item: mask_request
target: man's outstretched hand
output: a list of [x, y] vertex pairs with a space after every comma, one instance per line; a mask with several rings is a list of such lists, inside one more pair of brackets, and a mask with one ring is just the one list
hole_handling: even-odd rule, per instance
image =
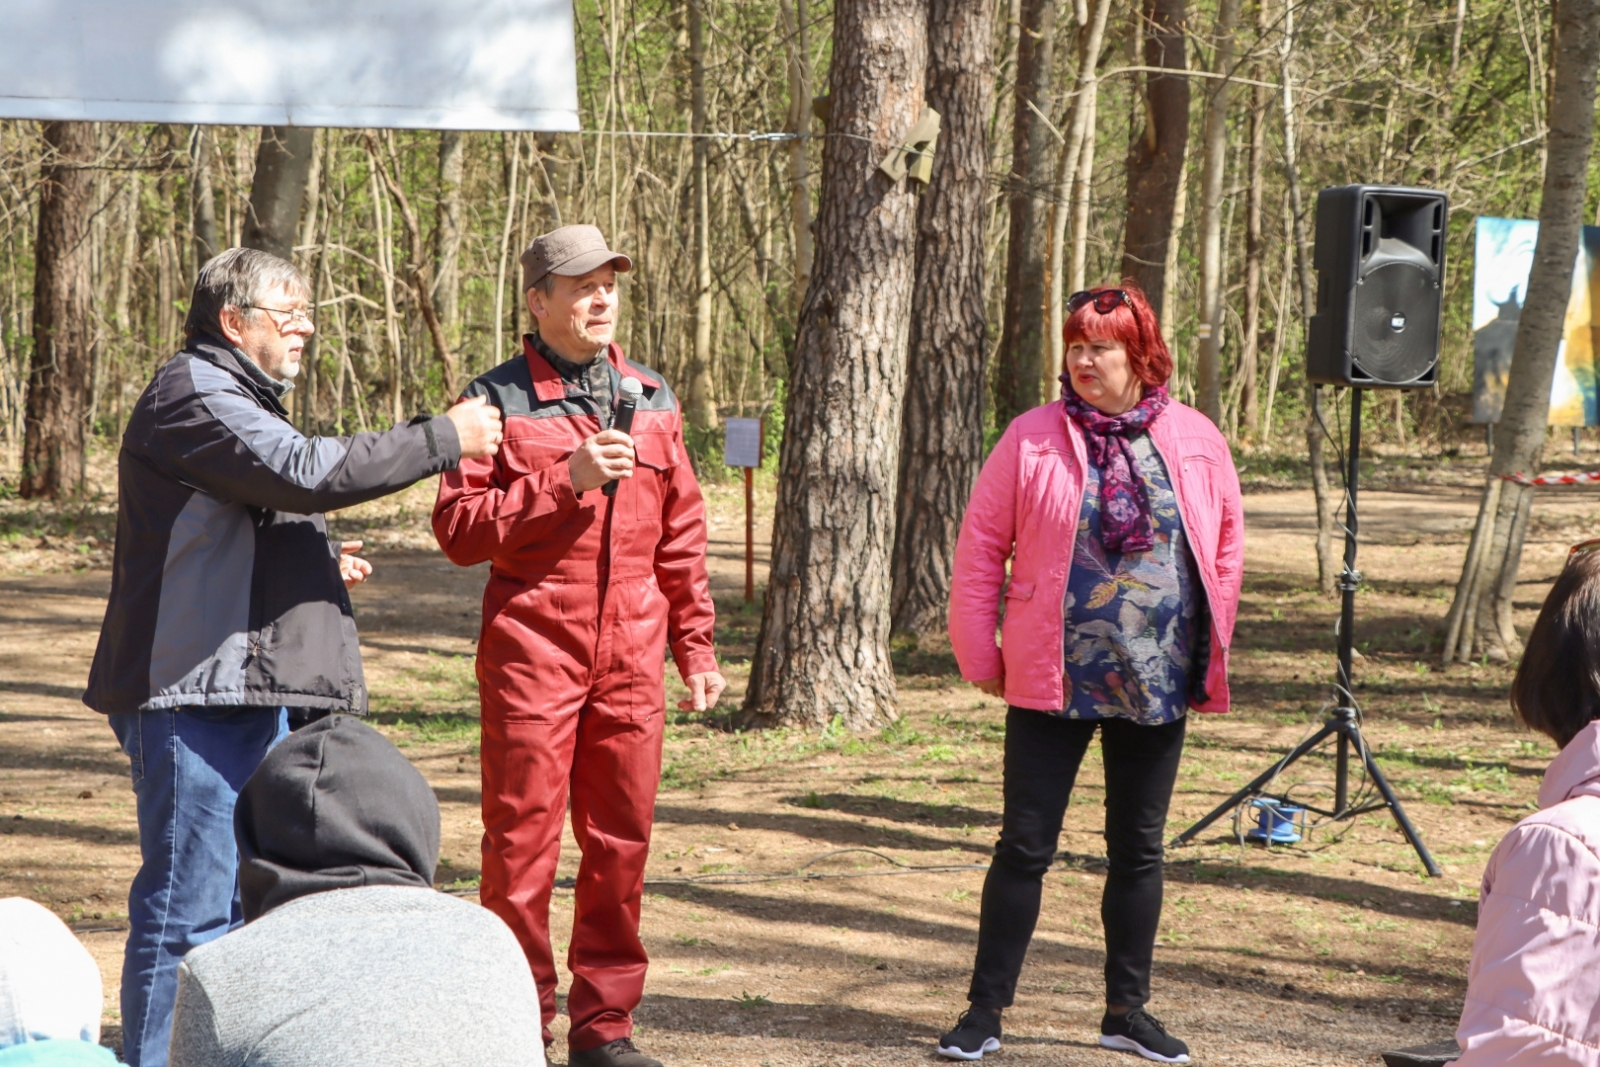
[[568, 462], [571, 481], [574, 492], [581, 493], [598, 488], [613, 480], [632, 477], [634, 465], [634, 449], [632, 437], [613, 428], [596, 434], [585, 440], [571, 456]]
[[363, 582], [371, 575], [373, 568], [369, 561], [353, 555], [363, 547], [363, 541], [341, 541], [339, 561], [341, 576], [347, 589]]
[[690, 675], [686, 680], [690, 689], [691, 698], [679, 702], [680, 710], [706, 711], [715, 707], [726, 686], [725, 678], [718, 672], [715, 671]]
[[461, 458], [467, 459], [495, 456], [503, 436], [503, 428], [499, 409], [487, 403], [487, 397], [479, 396], [458, 402], [444, 413], [455, 425], [461, 445]]

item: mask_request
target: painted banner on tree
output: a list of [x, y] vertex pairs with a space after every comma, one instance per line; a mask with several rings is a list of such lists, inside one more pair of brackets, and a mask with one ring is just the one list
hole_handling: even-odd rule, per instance
[[[1494, 423], [1500, 419], [1521, 309], [1524, 303], [1539, 227], [1537, 220], [1479, 217], [1476, 221], [1473, 324], [1474, 334], [1474, 423]], [[1600, 343], [1600, 227], [1584, 227], [1575, 267], [1563, 338], [1552, 385], [1549, 424], [1559, 426], [1600, 426], [1600, 391], [1597, 387], [1596, 353]]]

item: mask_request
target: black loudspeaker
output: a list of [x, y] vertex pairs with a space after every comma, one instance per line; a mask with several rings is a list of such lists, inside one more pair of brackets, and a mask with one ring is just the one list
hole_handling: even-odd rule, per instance
[[1402, 187], [1351, 185], [1324, 189], [1318, 195], [1314, 263], [1318, 276], [1316, 310], [1309, 323], [1307, 374], [1312, 383], [1364, 387], [1431, 387], [1437, 376], [1448, 201], [1444, 192]]

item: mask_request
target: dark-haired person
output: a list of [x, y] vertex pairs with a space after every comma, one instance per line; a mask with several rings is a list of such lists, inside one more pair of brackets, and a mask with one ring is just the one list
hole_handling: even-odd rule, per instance
[[1522, 723], [1552, 739], [1561, 749], [1545, 773], [1538, 797], [1539, 811], [1518, 823], [1493, 850], [1482, 879], [1476, 935], [1457, 1040], [1463, 1052], [1455, 1067], [1534, 1063], [1556, 1067], [1600, 1067], [1600, 720], [1600, 551], [1600, 540], [1575, 546], [1531, 630], [1511, 691], [1511, 705]]
[[360, 543], [331, 544], [321, 512], [381, 497], [470, 458], [494, 454], [501, 436], [499, 413], [480, 399], [381, 433], [307, 438], [291, 425], [284, 404], [313, 328], [309, 286], [293, 264], [265, 252], [235, 247], [212, 258], [199, 271], [186, 324], [187, 347], [162, 364], [132, 410], [118, 458], [118, 515], [111, 591], [83, 702], [107, 717], [131, 765], [142, 861], [129, 893], [130, 926], [120, 991], [125, 1057], [132, 1067], [165, 1065], [177, 967], [186, 952], [240, 924], [232, 814], [238, 789], [288, 728], [287, 709], [366, 711], [359, 644], [347, 588], [367, 578], [372, 568], [352, 554]]
[[1145, 1010], [1162, 899], [1163, 833], [1190, 710], [1224, 713], [1229, 707], [1227, 660], [1241, 586], [1243, 519], [1238, 481], [1227, 443], [1206, 416], [1171, 399], [1164, 387], [1173, 365], [1144, 294], [1127, 285], [1078, 293], [1069, 298], [1063, 397], [1015, 418], [985, 463], [968, 505], [957, 547], [950, 600], [949, 636], [964, 679], [1008, 702], [1002, 831], [984, 888], [969, 1008], [938, 1044], [941, 1055], [972, 1061], [1000, 1047], [1002, 1010], [1011, 1005], [1078, 768], [1097, 729], [1105, 758], [1108, 873], [1101, 909], [1106, 941], [1106, 1005], [1100, 1043], [1164, 1062], [1189, 1062], [1188, 1049]]
[[190, 951], [179, 968], [170, 1063], [179, 1067], [546, 1067], [539, 1032], [538, 995], [514, 935], [491, 911], [433, 889], [440, 846], [440, 812], [433, 790], [415, 767], [379, 732], [350, 716], [333, 715], [300, 729], [271, 752], [241, 790], [235, 812], [244, 927]]

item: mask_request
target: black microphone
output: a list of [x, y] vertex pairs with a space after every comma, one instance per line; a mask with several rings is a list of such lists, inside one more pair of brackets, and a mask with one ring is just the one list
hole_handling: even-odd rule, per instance
[[[620, 383], [620, 394], [618, 399], [612, 428], [626, 434], [631, 434], [631, 426], [638, 402], [643, 394], [643, 387], [637, 379], [623, 377]], [[615, 497], [620, 482], [614, 478], [602, 487], [604, 496]]]

